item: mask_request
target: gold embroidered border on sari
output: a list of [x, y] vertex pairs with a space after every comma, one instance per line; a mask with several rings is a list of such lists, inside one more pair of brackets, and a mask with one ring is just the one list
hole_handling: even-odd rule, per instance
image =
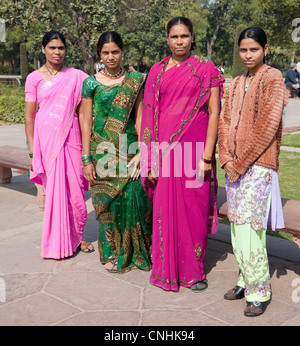
[[[99, 159], [97, 161], [94, 155], [97, 155], [97, 147], [100, 143], [109, 142], [113, 144], [115, 148], [116, 159], [113, 165], [114, 169], [118, 166], [120, 162], [127, 162], [127, 154], [122, 153], [119, 149], [119, 137], [125, 132], [130, 116], [138, 95], [146, 77], [144, 74], [138, 76], [139, 81], [129, 74], [124, 77], [122, 84], [118, 85], [107, 86], [103, 89], [108, 90], [118, 86], [120, 89], [114, 98], [105, 124], [101, 133], [96, 133], [94, 130], [91, 136], [91, 141], [90, 152], [93, 157], [93, 162], [96, 167]], [[131, 177], [129, 173], [127, 172], [126, 176], [115, 176], [116, 171], [111, 171], [112, 174], [100, 180], [97, 180], [96, 184], [91, 186], [92, 193], [106, 194], [112, 200], [119, 194]], [[103, 88], [97, 91], [94, 97], [99, 97], [99, 93]], [[107, 168], [104, 173], [109, 173]]]

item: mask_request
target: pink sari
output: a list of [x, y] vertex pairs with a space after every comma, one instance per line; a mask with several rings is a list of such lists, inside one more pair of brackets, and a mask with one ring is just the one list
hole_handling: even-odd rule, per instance
[[[145, 90], [141, 135], [142, 140], [141, 151], [142, 179], [145, 189], [153, 200], [153, 225], [152, 254], [153, 266], [150, 282], [166, 290], [178, 290], [180, 285], [188, 287], [205, 278], [203, 266], [207, 242], [208, 233], [216, 233], [218, 220], [216, 195], [217, 189], [215, 158], [213, 162], [213, 172], [206, 175], [202, 184], [198, 180], [198, 163], [203, 153], [206, 137], [209, 117], [205, 104], [209, 98], [212, 87], [220, 87], [220, 100], [222, 95], [224, 79], [216, 67], [210, 62], [199, 56], [192, 56], [178, 66], [165, 70], [169, 57], [153, 66], [148, 77]], [[146, 177], [149, 169], [154, 169], [159, 177], [156, 184], [152, 185]]]
[[33, 159], [33, 172], [29, 172], [31, 181], [43, 185], [46, 197], [43, 225], [41, 257], [58, 259], [70, 256], [75, 252], [82, 240], [82, 236], [87, 216], [84, 192], [87, 187], [87, 182], [84, 178], [81, 163], [82, 144], [78, 117], [76, 113], [77, 107], [81, 101], [81, 91], [83, 80], [89, 76], [83, 72], [70, 67], [45, 81], [37, 70], [27, 77], [25, 88], [26, 102], [38, 102], [38, 109], [35, 121]]

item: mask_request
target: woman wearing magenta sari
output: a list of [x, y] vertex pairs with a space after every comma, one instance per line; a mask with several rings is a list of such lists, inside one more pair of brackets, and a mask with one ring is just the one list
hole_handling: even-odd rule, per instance
[[93, 251], [92, 245], [87, 243], [82, 237], [87, 215], [84, 192], [88, 182], [84, 179], [81, 163], [81, 136], [78, 117], [80, 110], [82, 81], [88, 76], [83, 72], [72, 68], [67, 68], [63, 66], [66, 45], [64, 36], [58, 32], [53, 30], [45, 34], [42, 43], [42, 50], [46, 58], [46, 63], [39, 69], [28, 75], [25, 86], [26, 111], [25, 116], [25, 128], [31, 160], [30, 180], [43, 186], [46, 194], [42, 236], [41, 257], [58, 259], [70, 256], [80, 247], [82, 251], [87, 252]]
[[208, 233], [216, 233], [217, 226], [216, 197], [217, 186], [215, 166], [215, 148], [222, 86], [224, 79], [214, 64], [202, 57], [190, 53], [195, 46], [192, 22], [184, 17], [175, 17], [167, 24], [167, 39], [171, 55], [152, 67], [147, 80], [144, 96], [144, 105], [141, 129], [141, 157], [142, 181], [146, 190], [153, 200], [153, 223], [152, 256], [153, 266], [150, 282], [166, 290], [176, 291], [180, 286], [189, 287], [196, 293], [208, 288], [203, 266], [207, 242]]

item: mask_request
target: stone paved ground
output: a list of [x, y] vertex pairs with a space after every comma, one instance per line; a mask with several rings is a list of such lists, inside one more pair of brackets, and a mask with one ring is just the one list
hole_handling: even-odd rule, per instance
[[[0, 279], [6, 286], [6, 297], [0, 304], [0, 325], [71, 325], [134, 326], [175, 326], [278, 325], [300, 325], [300, 252], [295, 243], [268, 236], [268, 244], [273, 293], [273, 299], [264, 315], [256, 318], [247, 318], [243, 316], [245, 301], [229, 302], [223, 299], [223, 294], [236, 283], [238, 269], [232, 252], [228, 226], [220, 224], [218, 236], [210, 236], [206, 260], [206, 272], [210, 287], [204, 292], [197, 294], [183, 287], [178, 293], [167, 292], [149, 284], [149, 272], [135, 270], [125, 274], [109, 274], [99, 262], [98, 252], [86, 254], [80, 252], [71, 258], [58, 261], [41, 259], [40, 254], [42, 215], [37, 206], [35, 196], [35, 187], [23, 176], [15, 176], [11, 185], [0, 185], [1, 202], [0, 215]], [[85, 237], [97, 247], [97, 224], [95, 220], [89, 193], [87, 193], [87, 204], [89, 213]]]
[[[246, 318], [243, 314], [245, 300], [230, 302], [223, 299], [224, 293], [236, 283], [238, 269], [232, 251], [228, 226], [220, 224], [218, 234], [209, 238], [208, 247], [205, 265], [209, 286], [205, 292], [196, 294], [185, 288], [176, 293], [164, 291], [149, 284], [149, 272], [135, 270], [125, 274], [109, 274], [99, 262], [98, 252], [87, 254], [79, 253], [71, 258], [59, 261], [42, 259], [40, 255], [41, 232], [43, 215], [39, 210], [36, 201], [36, 189], [26, 176], [14, 174], [12, 184], [6, 185], [0, 184], [0, 325], [29, 326], [43, 325], [48, 326], [84, 325], [117, 326], [253, 326], [261, 325], [276, 326], [300, 325], [300, 251], [295, 243], [269, 236], [267, 245], [269, 256], [273, 298], [265, 313], [258, 318]], [[5, 144], [25, 147], [24, 125], [0, 126], [0, 146]], [[89, 192], [86, 197], [89, 215], [84, 237], [97, 248], [97, 226]], [[300, 101], [292, 100], [290, 111], [299, 113]], [[297, 117], [292, 115], [296, 119], [287, 121], [287, 125], [297, 123]]]

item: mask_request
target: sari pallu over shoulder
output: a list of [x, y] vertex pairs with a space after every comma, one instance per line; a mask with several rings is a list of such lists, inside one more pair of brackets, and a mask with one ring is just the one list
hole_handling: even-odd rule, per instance
[[[90, 148], [90, 152], [93, 158], [93, 162], [96, 168], [97, 176], [96, 183], [91, 186], [92, 194], [97, 194], [97, 198], [100, 199], [97, 203], [100, 207], [93, 205], [101, 214], [109, 205], [121, 192], [131, 179], [130, 175], [127, 171], [127, 165], [134, 155], [127, 152], [130, 141], [127, 143], [119, 142], [120, 138], [125, 134], [129, 119], [139, 93], [147, 75], [135, 72], [131, 72], [126, 74], [125, 78], [120, 85], [102, 86], [94, 93], [94, 98], [101, 97], [101, 91], [108, 90], [115, 88], [119, 89], [113, 97], [108, 113], [104, 115], [107, 119], [103, 128], [100, 132], [93, 131], [91, 137]], [[109, 163], [107, 169], [102, 171], [105, 162]], [[111, 162], [107, 162], [111, 155]], [[111, 173], [109, 170], [111, 166]]]
[[[129, 119], [139, 93], [145, 80], [146, 76], [145, 74], [131, 72], [127, 73], [120, 85], [113, 84], [108, 86], [104, 85], [94, 93], [94, 98], [101, 97], [100, 93], [104, 90], [109, 90], [114, 88], [118, 88], [118, 91], [112, 101], [108, 114], [106, 114], [107, 118], [105, 125], [102, 130], [101, 133], [93, 131], [92, 134], [92, 138], [96, 138], [97, 142], [108, 141], [114, 145], [119, 150], [119, 135], [124, 133]], [[90, 150], [94, 150], [93, 146]]]
[[[223, 90], [222, 86], [225, 80], [214, 64], [202, 56], [194, 55], [185, 60], [179, 67], [175, 66], [166, 71], [165, 70], [170, 57], [166, 58], [152, 67], [146, 82], [143, 109], [143, 114], [141, 128], [141, 174], [142, 182], [150, 197], [153, 196], [155, 187], [147, 180], [148, 172], [152, 169], [156, 170], [158, 167], [157, 157], [158, 158], [157, 148], [161, 142], [167, 142], [169, 148], [174, 143], [179, 142], [184, 134], [193, 123], [196, 117], [200, 115], [204, 116], [205, 105], [209, 98], [213, 87], [220, 87], [220, 104], [223, 94]], [[167, 115], [163, 120], [161, 114]]]
[[83, 72], [73, 68], [69, 68], [49, 79], [43, 81], [38, 97], [38, 109], [35, 122], [35, 130], [33, 165], [33, 171], [31, 174], [31, 180], [37, 183], [41, 184], [41, 174], [45, 173], [50, 174], [53, 164], [65, 142], [73, 122], [77, 107], [81, 100], [81, 89], [83, 80], [88, 76]]
[[31, 91], [32, 97], [29, 102], [38, 102], [38, 109], [35, 120], [33, 156], [33, 171], [30, 175], [33, 182], [43, 185], [45, 193], [45, 208], [44, 212], [41, 251], [41, 257], [57, 259], [72, 256], [82, 241], [82, 237], [87, 215], [84, 192], [87, 185], [83, 175], [81, 160], [82, 144], [78, 118], [76, 114], [76, 110], [81, 100], [81, 92], [82, 82], [87, 76], [84, 72], [69, 67], [48, 80], [44, 80], [36, 70], [32, 80], [28, 79], [28, 87]]

